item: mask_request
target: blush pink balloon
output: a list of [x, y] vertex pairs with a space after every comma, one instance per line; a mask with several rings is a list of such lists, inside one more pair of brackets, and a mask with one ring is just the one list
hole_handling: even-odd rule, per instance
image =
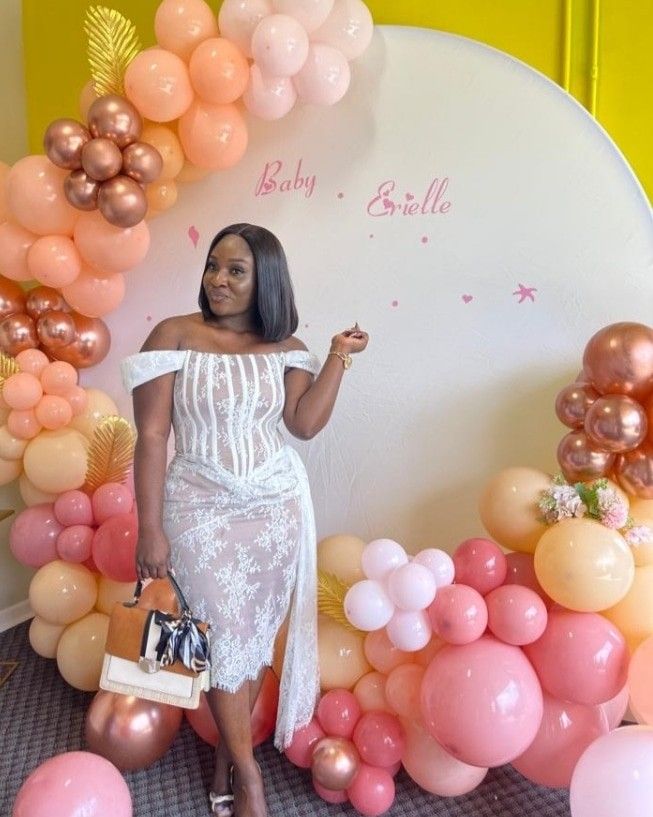
[[185, 154], [190, 162], [200, 168], [211, 170], [220, 170], [229, 168], [238, 163], [245, 153], [248, 142], [248, 133], [245, 120], [235, 105], [212, 105], [196, 99], [179, 121], [178, 130], [180, 140]]
[[34, 409], [37, 420], [44, 429], [53, 430], [64, 427], [72, 420], [73, 414], [70, 404], [64, 397], [45, 394]]
[[46, 394], [62, 395], [66, 393], [69, 389], [77, 384], [78, 374], [76, 369], [70, 364], [64, 361], [54, 361], [46, 366], [41, 373], [40, 380], [43, 389]]
[[33, 276], [29, 269], [27, 261], [29, 251], [38, 237], [35, 233], [29, 231], [22, 226], [13, 222], [7, 221], [0, 224], [0, 258], [2, 258], [2, 274], [5, 278], [15, 281], [30, 281]]
[[101, 573], [111, 579], [122, 582], [136, 581], [135, 557], [137, 538], [137, 521], [134, 513], [115, 515], [106, 521], [95, 532], [92, 548], [92, 558]]
[[326, 735], [350, 739], [355, 727], [362, 713], [358, 700], [352, 692], [342, 689], [335, 689], [327, 692], [321, 699], [317, 708], [317, 718]]
[[315, 716], [308, 725], [296, 731], [289, 746], [284, 751], [286, 757], [295, 765], [301, 768], [310, 768], [312, 763], [312, 757], [313, 749], [316, 743], [325, 737], [325, 733]]
[[156, 12], [154, 25], [156, 37], [160, 46], [178, 55], [181, 59], [188, 61], [196, 47], [207, 38], [217, 36], [218, 31], [216, 19], [212, 9], [204, 0], [164, 0], [159, 5]]
[[588, 705], [603, 703], [614, 697], [626, 683], [629, 657], [628, 649], [623, 635], [609, 620], [596, 613], [575, 612], [562, 609], [549, 610], [547, 629], [536, 643], [525, 645], [524, 651], [532, 663], [545, 690], [556, 698]]
[[312, 42], [325, 43], [341, 51], [348, 60], [355, 59], [365, 51], [371, 40], [373, 33], [373, 22], [371, 14], [365, 3], [361, 0], [335, 0], [333, 8], [326, 20], [312, 35]]
[[394, 606], [381, 583], [374, 580], [367, 579], [354, 583], [346, 593], [343, 604], [344, 611], [347, 618], [353, 626], [361, 630], [370, 631], [382, 628], [389, 622], [394, 612]]
[[473, 538], [465, 541], [459, 545], [453, 555], [453, 559], [455, 567], [455, 578], [457, 583], [464, 584], [474, 588], [483, 596], [504, 582], [507, 570], [506, 558], [500, 547], [491, 540], [480, 538]]
[[449, 554], [442, 550], [434, 548], [428, 548], [417, 553], [412, 562], [422, 565], [430, 570], [436, 581], [436, 586], [440, 587], [451, 584], [454, 580], [455, 572], [455, 568], [453, 560]]
[[57, 539], [63, 528], [55, 516], [53, 504], [45, 503], [31, 506], [20, 512], [12, 523], [9, 534], [9, 544], [14, 557], [23, 564], [33, 567], [40, 567], [56, 559], [57, 555], [56, 547]]
[[394, 800], [395, 794], [395, 785], [392, 776], [385, 770], [362, 763], [358, 773], [353, 782], [346, 791], [353, 807], [365, 817], [376, 817], [382, 814], [390, 808]]
[[520, 585], [529, 588], [538, 594], [542, 599], [548, 609], [553, 603], [552, 599], [547, 595], [541, 586], [535, 572], [533, 555], [529, 553], [513, 552], [506, 554], [507, 569], [506, 576], [504, 583], [512, 585]]
[[220, 7], [218, 18], [218, 26], [222, 35], [236, 44], [247, 57], [252, 57], [251, 41], [254, 31], [261, 20], [271, 14], [273, 10], [269, 0], [224, 0]]
[[71, 284], [77, 277], [81, 270], [81, 260], [78, 252], [71, 238], [61, 235], [41, 236], [28, 250], [27, 265], [31, 276], [46, 286], [55, 287], [61, 287]]
[[387, 585], [390, 598], [399, 609], [411, 611], [418, 611], [427, 608], [435, 597], [437, 587], [435, 578], [427, 567], [413, 562], [409, 562], [393, 571], [387, 579]]
[[324, 787], [313, 778], [312, 779], [312, 783], [317, 794], [325, 801], [332, 804], [339, 804], [348, 802], [348, 796], [346, 790], [338, 791], [331, 790]]
[[297, 94], [291, 79], [287, 77], [270, 77], [262, 73], [260, 69], [255, 63], [250, 66], [249, 81], [243, 96], [243, 101], [248, 111], [259, 118], [270, 121], [279, 119], [286, 115], [294, 106], [297, 98]]
[[390, 711], [384, 693], [386, 677], [378, 671], [373, 671], [367, 673], [360, 678], [354, 687], [353, 692], [363, 712], [372, 711]]
[[6, 379], [2, 388], [2, 397], [7, 406], [13, 409], [20, 410], [25, 410], [34, 408], [42, 397], [43, 393], [42, 385], [37, 377], [27, 372], [17, 372]]
[[189, 107], [193, 100], [193, 92], [187, 66], [179, 56], [164, 49], [155, 47], [140, 52], [131, 61], [127, 67], [124, 78], [125, 94], [144, 118], [154, 122], [167, 122], [179, 118]]
[[367, 544], [362, 552], [361, 561], [363, 571], [368, 578], [383, 581], [397, 568], [408, 563], [408, 556], [401, 545], [391, 539], [378, 539]]
[[73, 525], [62, 530], [57, 539], [56, 548], [59, 557], [65, 561], [71, 562], [82, 563], [91, 557], [94, 529], [86, 525]]
[[351, 73], [349, 65], [344, 55], [337, 49], [323, 43], [311, 43], [307, 58], [302, 68], [292, 79], [299, 98], [305, 103], [328, 106], [336, 104], [346, 93], [349, 87], [351, 79]]
[[70, 403], [73, 414], [73, 416], [77, 416], [83, 413], [86, 409], [88, 402], [88, 396], [85, 390], [79, 386], [72, 386], [64, 392], [62, 396]]
[[520, 648], [500, 642], [490, 636], [484, 636], [472, 643], [460, 646], [447, 646], [438, 652], [427, 669], [422, 683], [421, 708], [424, 722], [430, 732], [446, 751], [466, 763], [483, 767], [499, 766], [511, 761], [523, 753], [533, 741], [541, 723], [543, 708], [542, 692], [536, 673]]
[[547, 624], [547, 610], [543, 601], [534, 591], [519, 585], [503, 585], [494, 589], [485, 597], [488, 613], [488, 625], [492, 633], [500, 640], [513, 645], [524, 645], [534, 642], [543, 634]]
[[94, 522], [91, 500], [87, 494], [79, 490], [71, 490], [63, 493], [54, 501], [54, 512], [57, 519], [61, 525], [66, 526], [80, 525], [91, 526]]
[[90, 317], [101, 317], [116, 309], [124, 299], [125, 291], [125, 279], [123, 274], [119, 272], [107, 276], [95, 274], [93, 270], [86, 268], [70, 285], [62, 287], [62, 293], [70, 306], [76, 311], [83, 315]]
[[425, 668], [417, 664], [404, 664], [393, 669], [388, 676], [385, 685], [385, 697], [390, 707], [402, 718], [416, 719], [420, 717], [420, 701], [421, 685], [425, 671]]
[[480, 638], [485, 631], [488, 619], [488, 613], [486, 604], [483, 598], [475, 589], [464, 584], [454, 584], [439, 588], [434, 601], [429, 608], [429, 616], [434, 632], [447, 643], [460, 645], [470, 643]]
[[63, 234], [71, 236], [80, 212], [67, 202], [64, 190], [64, 181], [69, 171], [57, 167], [44, 155], [31, 155], [18, 160], [9, 171], [6, 182], [6, 194], [10, 210], [14, 217], [24, 228], [39, 235]]
[[389, 639], [385, 629], [381, 629], [376, 631], [370, 632], [366, 635], [364, 643], [364, 650], [365, 656], [370, 665], [376, 670], [384, 674], [388, 674], [396, 667], [403, 664], [412, 662], [414, 654], [399, 650]]
[[387, 625], [386, 631], [391, 642], [399, 649], [408, 652], [414, 652], [425, 647], [431, 637], [432, 630], [428, 615], [425, 611], [412, 611], [396, 610]]
[[92, 505], [94, 517], [97, 524], [101, 524], [111, 517], [119, 514], [130, 513], [133, 505], [133, 496], [128, 487], [122, 484], [114, 482], [109, 482], [98, 487], [93, 494], [92, 499]]
[[363, 761], [373, 766], [388, 767], [400, 761], [405, 747], [405, 736], [404, 731], [397, 717], [387, 712], [377, 711], [368, 711], [361, 716], [353, 732], [353, 741]]
[[534, 740], [524, 753], [512, 761], [512, 766], [525, 777], [538, 785], [561, 788], [569, 787], [573, 771], [579, 759], [587, 747], [595, 740], [609, 731], [607, 719], [604, 713], [597, 707], [592, 707], [561, 701], [545, 693], [542, 722]]
[[334, 5], [334, 0], [272, 0], [273, 8], [275, 12], [288, 15], [295, 18], [309, 34], [318, 28], [325, 22], [332, 10]]
[[109, 224], [99, 212], [82, 213], [75, 228], [75, 243], [83, 259], [91, 266], [108, 274], [127, 271], [143, 261], [149, 248], [150, 240], [149, 229], [144, 221], [132, 227], [122, 228]]
[[282, 14], [271, 14], [262, 19], [252, 34], [251, 49], [254, 60], [264, 74], [277, 77], [290, 77], [298, 73], [305, 63], [309, 52], [309, 42], [307, 32], [300, 23], [292, 17]]
[[114, 765], [100, 755], [84, 751], [73, 751], [57, 755], [47, 760], [36, 768], [23, 783], [13, 804], [12, 817], [69, 817], [82, 814], [86, 817], [132, 817], [132, 803], [130, 791], [122, 775]]
[[16, 360], [22, 372], [28, 372], [40, 378], [42, 371], [49, 362], [47, 355], [39, 349], [27, 349], [22, 351], [16, 356]]
[[25, 410], [12, 410], [7, 417], [7, 427], [11, 435], [19, 439], [31, 439], [37, 436], [41, 432], [42, 428], [37, 419], [33, 409]]
[[213, 104], [226, 104], [234, 102], [242, 96], [248, 83], [249, 75], [249, 66], [247, 60], [237, 46], [230, 41], [220, 37], [213, 37], [202, 42], [194, 51], [190, 59], [189, 68], [191, 82], [196, 93], [206, 102]]

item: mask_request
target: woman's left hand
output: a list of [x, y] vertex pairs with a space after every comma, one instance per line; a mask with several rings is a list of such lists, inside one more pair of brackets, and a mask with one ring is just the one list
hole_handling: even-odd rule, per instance
[[369, 335], [361, 329], [357, 323], [351, 328], [343, 331], [332, 338], [331, 347], [331, 351], [349, 354], [355, 354], [364, 351], [367, 346], [369, 339]]

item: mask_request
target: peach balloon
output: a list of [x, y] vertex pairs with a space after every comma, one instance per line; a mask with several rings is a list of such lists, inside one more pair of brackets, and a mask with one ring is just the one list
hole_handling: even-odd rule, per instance
[[423, 668], [427, 668], [433, 658], [447, 643], [434, 633], [427, 645], [420, 650], [413, 653], [413, 660]]
[[[6, 425], [0, 426], [0, 457], [5, 460], [22, 460], [22, 458], [27, 442], [24, 438], [17, 438], [11, 434]], [[22, 462], [21, 469], [22, 471]]]
[[63, 186], [67, 171], [57, 167], [45, 156], [30, 155], [18, 160], [9, 173], [7, 180], [7, 197], [11, 211], [15, 219], [25, 228], [40, 235], [60, 234], [72, 235], [79, 213], [66, 199]]
[[10, 460], [0, 459], [0, 486], [10, 483], [17, 479], [21, 473], [23, 468], [21, 460]]
[[398, 649], [390, 640], [384, 628], [369, 633], [365, 636], [364, 647], [365, 657], [374, 669], [384, 674], [388, 674], [397, 667], [403, 664], [412, 663], [414, 659], [414, 653], [409, 653]]
[[237, 46], [227, 39], [215, 37], [203, 41], [194, 51], [190, 59], [189, 68], [191, 82], [195, 91], [203, 101], [212, 104], [227, 104], [236, 101], [244, 92], [249, 80], [249, 68], [247, 60]]
[[30, 441], [24, 455], [24, 469], [29, 480], [39, 489], [45, 492], [58, 493], [79, 488], [84, 484], [87, 466], [88, 440], [78, 431], [69, 427], [62, 429], [41, 432], [38, 437]]
[[417, 721], [421, 716], [421, 709], [420, 696], [421, 684], [426, 668], [416, 664], [405, 664], [395, 668], [388, 676], [385, 685], [385, 698], [392, 710], [401, 717]]
[[47, 355], [40, 350], [36, 349], [29, 349], [19, 353], [16, 357], [16, 359], [21, 371], [33, 374], [39, 378], [44, 368], [49, 362]]
[[218, 24], [221, 34], [236, 44], [247, 57], [252, 57], [251, 44], [252, 36], [260, 21], [273, 12], [272, 6], [269, 0], [224, 0], [220, 8], [218, 16]]
[[628, 684], [630, 692], [630, 700], [632, 711], [636, 714], [638, 723], [653, 725], [653, 690], [651, 686], [651, 679], [653, 671], [653, 637], [649, 637], [638, 646], [633, 655], [628, 668]]
[[178, 183], [190, 183], [198, 181], [206, 177], [211, 172], [210, 169], [200, 168], [194, 165], [190, 161], [185, 161], [183, 167], [176, 177], [175, 181]]
[[157, 150], [162, 159], [162, 167], [158, 178], [159, 182], [174, 179], [180, 172], [184, 164], [184, 156], [182, 148], [176, 133], [169, 126], [148, 122], [144, 125], [141, 137], [142, 142], [149, 144]]
[[32, 318], [25, 314], [17, 313], [6, 317], [0, 321], [0, 349], [7, 354], [13, 356], [24, 350], [37, 347], [38, 341], [36, 329]]
[[119, 582], [100, 575], [98, 583], [98, 595], [96, 603], [96, 609], [100, 612], [110, 616], [116, 603], [132, 602], [134, 595], [135, 586], [134, 582]]
[[146, 196], [148, 204], [148, 215], [165, 211], [173, 207], [177, 200], [178, 194], [178, 188], [176, 183], [172, 180], [151, 183], [146, 190]]
[[149, 248], [150, 238], [148, 227], [142, 222], [128, 228], [120, 228], [108, 223], [100, 212], [81, 214], [75, 229], [75, 243], [83, 259], [92, 266], [103, 271], [107, 274], [118, 272], [125, 272], [143, 261]]
[[66, 236], [53, 235], [40, 238], [30, 247], [27, 256], [27, 265], [31, 276], [46, 286], [55, 287], [62, 287], [74, 282], [81, 270], [81, 258], [72, 240]]
[[602, 612], [603, 616], [608, 619], [619, 629], [626, 639], [632, 654], [641, 643], [653, 634], [653, 564], [636, 568], [633, 582], [628, 592], [618, 604]]
[[29, 281], [34, 277], [29, 269], [27, 261], [29, 251], [38, 237], [35, 233], [29, 231], [22, 226], [10, 221], [0, 224], [0, 271], [4, 277], [13, 281]]
[[356, 536], [344, 534], [338, 534], [324, 538], [318, 543], [317, 558], [318, 570], [335, 576], [349, 586], [366, 578], [362, 569], [362, 554], [366, 544], [363, 540]]
[[97, 276], [92, 269], [85, 268], [75, 281], [62, 289], [63, 295], [72, 308], [81, 314], [90, 317], [101, 317], [116, 309], [124, 299], [125, 291], [125, 279], [123, 273], [115, 273], [109, 276]]
[[78, 620], [68, 625], [59, 640], [57, 647], [57, 664], [62, 677], [74, 688], [84, 691], [93, 691], [98, 689], [104, 655], [104, 649], [109, 626], [109, 616], [96, 612], [92, 612]]
[[5, 402], [10, 408], [18, 410], [24, 410], [34, 408], [41, 398], [43, 393], [43, 389], [39, 380], [36, 376], [26, 372], [19, 372], [12, 375], [5, 380], [2, 390], [2, 396]]
[[248, 85], [243, 96], [243, 101], [248, 111], [259, 118], [270, 121], [279, 119], [286, 115], [295, 105], [297, 98], [297, 93], [290, 77], [267, 77], [255, 63], [250, 66], [250, 77]]
[[91, 79], [85, 83], [80, 93], [79, 104], [79, 110], [82, 119], [86, 121], [90, 107], [98, 97], [95, 88], [94, 81]]
[[591, 519], [565, 519], [553, 526], [542, 536], [535, 552], [534, 567], [539, 582], [546, 593], [555, 601], [568, 609], [583, 612], [599, 612], [611, 607], [625, 597], [633, 582], [635, 569], [633, 557], [626, 542], [621, 534]]
[[360, 678], [371, 669], [365, 658], [364, 651], [364, 640], [362, 635], [348, 629], [326, 616], [319, 616], [318, 625], [318, 643], [321, 687], [324, 691], [337, 688], [351, 689]]
[[66, 628], [66, 624], [54, 624], [38, 616], [34, 616], [29, 628], [29, 640], [32, 647], [37, 654], [45, 658], [51, 659], [56, 657], [57, 645], [62, 634]]
[[180, 140], [187, 158], [195, 165], [213, 170], [224, 170], [238, 163], [246, 151], [248, 140], [247, 126], [243, 117], [234, 105], [212, 105], [196, 99], [180, 119], [178, 128]]
[[55, 359], [67, 362], [79, 369], [95, 365], [104, 359], [110, 350], [111, 338], [108, 328], [101, 318], [92, 318], [76, 313], [71, 313], [75, 322], [76, 332], [74, 341], [66, 346], [49, 350]]
[[25, 410], [11, 410], [7, 418], [6, 424], [9, 432], [15, 437], [22, 440], [30, 440], [36, 437], [40, 432], [42, 428], [36, 417], [36, 415], [33, 409]]
[[34, 613], [52, 623], [67, 625], [87, 614], [93, 607], [97, 598], [97, 586], [93, 574], [82, 565], [55, 560], [38, 569], [31, 581], [29, 589], [30, 606]]
[[81, 386], [73, 386], [62, 395], [69, 402], [74, 418], [84, 413], [88, 404], [88, 397], [86, 392]]
[[140, 52], [129, 64], [125, 73], [124, 82], [126, 95], [144, 117], [155, 122], [166, 122], [179, 118], [188, 108], [193, 100], [193, 92], [186, 64], [175, 54], [161, 48], [154, 47]]
[[511, 467], [501, 471], [488, 482], [479, 501], [479, 510], [482, 523], [493, 539], [506, 548], [521, 552], [534, 553], [538, 540], [548, 528], [541, 519], [538, 504], [540, 493], [550, 487], [550, 477], [542, 471], [525, 467]]
[[35, 414], [40, 425], [49, 430], [54, 430], [62, 427], [68, 424], [73, 416], [72, 409], [69, 402], [63, 397], [55, 395], [44, 395], [39, 402], [35, 409]]
[[0, 277], [0, 320], [15, 313], [25, 311], [25, 292], [17, 283], [6, 278]]
[[120, 414], [119, 410], [112, 398], [104, 392], [98, 389], [90, 388], [86, 390], [87, 398], [87, 407], [83, 413], [73, 418], [70, 427], [80, 432], [88, 438], [92, 438], [95, 429], [107, 416], [116, 416]]
[[214, 13], [209, 5], [203, 0], [164, 0], [159, 5], [155, 14], [154, 27], [156, 38], [161, 47], [172, 52], [185, 61], [189, 60], [194, 50], [205, 40], [218, 35], [218, 27]]
[[385, 690], [386, 676], [381, 673], [376, 671], [372, 671], [367, 673], [360, 678], [353, 688], [353, 692], [363, 712], [374, 711], [381, 711], [392, 712], [385, 695]]
[[77, 384], [78, 374], [74, 367], [68, 363], [60, 361], [55, 361], [47, 365], [42, 371], [40, 381], [45, 393], [55, 395], [62, 395], [73, 386]]
[[7, 200], [6, 199], [6, 180], [10, 170], [10, 166], [0, 160], [0, 223], [1, 223], [10, 218], [10, 213]]

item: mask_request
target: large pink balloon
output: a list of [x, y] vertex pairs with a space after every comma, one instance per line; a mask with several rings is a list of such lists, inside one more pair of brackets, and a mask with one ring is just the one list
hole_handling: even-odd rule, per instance
[[535, 668], [544, 689], [555, 697], [581, 704], [598, 704], [612, 699], [625, 684], [629, 657], [627, 645], [621, 632], [607, 619], [596, 613], [575, 612], [562, 609], [554, 609], [549, 612], [547, 628], [539, 640], [523, 648]]
[[245, 120], [235, 105], [212, 105], [196, 99], [179, 121], [178, 131], [180, 140], [186, 156], [197, 167], [213, 170], [226, 169], [236, 164], [244, 155], [248, 142], [248, 134]]
[[7, 199], [14, 218], [24, 227], [34, 233], [41, 235], [57, 234], [72, 235], [75, 224], [79, 216], [79, 211], [69, 204], [65, 196], [63, 184], [68, 172], [55, 166], [45, 155], [31, 155], [18, 160], [13, 166], [8, 175], [6, 185]]
[[346, 791], [353, 807], [365, 817], [376, 817], [387, 811], [392, 805], [395, 795], [395, 785], [392, 776], [385, 770], [362, 763], [358, 773]]
[[145, 257], [149, 248], [150, 240], [149, 229], [144, 221], [130, 228], [120, 228], [109, 224], [99, 212], [82, 213], [75, 228], [75, 243], [81, 255], [91, 266], [108, 273], [125, 272], [139, 264]]
[[10, 528], [9, 539], [10, 548], [15, 558], [23, 564], [33, 567], [40, 567], [58, 558], [56, 549], [57, 539], [63, 528], [55, 516], [53, 504], [39, 504], [26, 508], [17, 515]]
[[506, 558], [499, 546], [489, 539], [479, 538], [473, 538], [464, 541], [456, 549], [453, 555], [455, 570], [455, 579], [457, 583], [467, 585], [474, 588], [483, 596], [504, 582], [507, 569]]
[[569, 786], [573, 771], [581, 755], [592, 742], [609, 731], [608, 721], [604, 713], [600, 708], [565, 702], [544, 693], [544, 707], [541, 725], [533, 741], [526, 751], [512, 762], [514, 768], [534, 783], [544, 786], [565, 788]]
[[116, 309], [124, 299], [125, 291], [125, 279], [123, 274], [119, 272], [108, 275], [97, 276], [92, 269], [86, 268], [81, 273], [72, 283], [62, 288], [62, 293], [70, 306], [79, 313], [92, 318], [101, 317]]
[[[0, 223], [0, 270], [5, 279], [9, 279], [13, 281], [29, 281], [34, 277], [28, 266], [28, 252], [38, 237], [35, 233], [31, 232], [20, 225], [10, 221]], [[5, 312], [3, 318], [13, 313]]]
[[542, 692], [536, 673], [520, 648], [504, 644], [489, 636], [484, 636], [473, 643], [461, 646], [447, 646], [438, 652], [426, 671], [422, 684], [421, 707], [425, 724], [433, 736], [450, 754], [466, 763], [479, 766], [498, 766], [511, 761], [523, 753], [533, 740], [541, 723], [543, 708]]
[[314, 43], [310, 45], [307, 58], [302, 68], [292, 79], [299, 98], [306, 103], [326, 106], [335, 104], [344, 96], [350, 86], [351, 74], [349, 65], [343, 54], [337, 49], [322, 43]]
[[57, 755], [45, 761], [32, 772], [22, 785], [13, 806], [12, 817], [71, 817], [82, 814], [86, 817], [132, 817], [132, 805], [130, 791], [122, 775], [112, 763], [96, 754], [84, 751], [74, 751]]
[[236, 44], [247, 57], [252, 57], [251, 41], [254, 31], [261, 20], [272, 13], [273, 9], [269, 0], [224, 0], [220, 8], [218, 19], [218, 24], [221, 34]]
[[445, 641], [451, 644], [461, 645], [470, 643], [481, 637], [486, 628], [488, 620], [488, 613], [486, 604], [483, 598], [475, 589], [464, 584], [454, 584], [439, 588], [435, 599], [429, 608], [429, 616], [434, 632]]
[[135, 554], [137, 538], [137, 521], [134, 513], [125, 513], [111, 517], [98, 528], [94, 537], [92, 549], [93, 560], [102, 574], [115, 581], [128, 582], [136, 579], [135, 562]]
[[277, 120], [286, 115], [294, 106], [297, 98], [297, 94], [291, 79], [287, 77], [269, 77], [261, 72], [260, 68], [255, 63], [250, 66], [249, 82], [243, 96], [243, 101], [248, 111], [259, 118], [266, 120]]
[[361, 714], [361, 708], [356, 698], [352, 692], [342, 689], [335, 689], [327, 692], [319, 702], [317, 710], [317, 718], [326, 735], [350, 739]]
[[534, 642], [543, 634], [547, 624], [547, 610], [544, 602], [538, 594], [528, 588], [518, 585], [504, 585], [491, 591], [485, 598], [488, 611], [488, 620], [489, 628], [496, 637], [507, 643], [515, 645], [522, 645]]
[[126, 96], [146, 119], [156, 122], [166, 122], [179, 118], [189, 107], [193, 99], [193, 92], [187, 66], [179, 56], [163, 49], [155, 47], [142, 51], [134, 57], [127, 67], [124, 79]]
[[333, 9], [322, 26], [312, 33], [311, 42], [325, 43], [338, 49], [350, 60], [360, 56], [368, 46], [373, 34], [373, 22], [371, 14], [365, 3], [361, 0], [335, 0]]
[[353, 741], [360, 754], [361, 759], [372, 766], [389, 767], [401, 759], [405, 746], [405, 736], [403, 728], [396, 716], [386, 712], [372, 711], [363, 714], [355, 727], [353, 734]]

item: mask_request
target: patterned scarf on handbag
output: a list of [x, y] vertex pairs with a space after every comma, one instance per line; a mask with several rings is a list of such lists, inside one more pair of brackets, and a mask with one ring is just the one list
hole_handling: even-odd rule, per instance
[[156, 652], [160, 656], [161, 668], [173, 664], [176, 660], [180, 660], [184, 666], [195, 672], [203, 672], [209, 665], [209, 644], [207, 635], [198, 629], [190, 613], [183, 612], [180, 618], [172, 618], [162, 617], [158, 622], [161, 626], [161, 636]]

